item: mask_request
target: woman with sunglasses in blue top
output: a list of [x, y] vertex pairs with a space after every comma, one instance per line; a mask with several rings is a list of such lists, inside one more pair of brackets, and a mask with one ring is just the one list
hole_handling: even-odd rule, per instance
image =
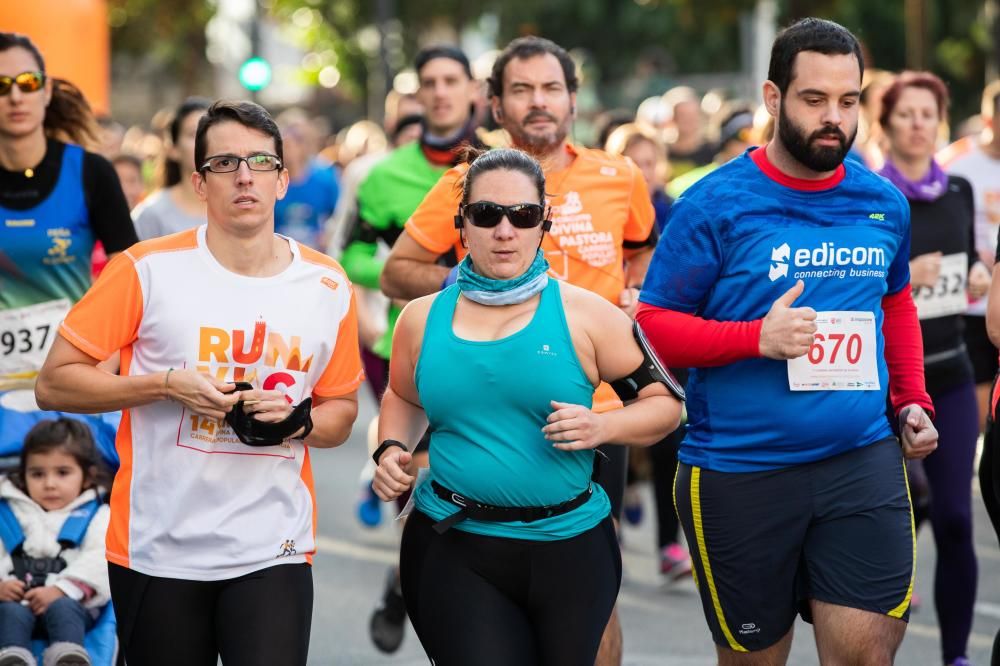
[[[401, 552], [401, 583], [408, 614], [428, 656], [439, 666], [476, 663], [481, 666], [515, 664], [592, 665], [620, 586], [621, 560], [606, 493], [593, 480], [596, 447], [608, 441], [648, 447], [678, 425], [682, 394], [640, 346], [627, 315], [594, 293], [549, 278], [539, 245], [547, 227], [544, 177], [539, 163], [521, 151], [502, 148], [475, 156], [464, 179], [462, 203], [454, 221], [469, 250], [453, 286], [410, 303], [399, 317], [393, 342], [389, 384], [381, 409], [374, 490], [387, 501], [409, 489], [416, 479], [405, 473], [411, 448], [430, 424], [430, 473], [415, 486], [413, 511], [404, 530]], [[613, 382], [628, 403], [624, 409], [598, 414], [591, 411], [592, 393], [601, 380]]]
[[[27, 431], [39, 420], [60, 416], [37, 412], [32, 390], [38, 370], [56, 336], [56, 328], [72, 304], [79, 300], [91, 285], [91, 258], [95, 241], [100, 240], [110, 256], [137, 242], [125, 198], [113, 166], [106, 159], [85, 149], [98, 146], [98, 126], [82, 93], [69, 82], [48, 76], [41, 52], [27, 36], [0, 31], [0, 456], [16, 454]], [[86, 417], [104, 457], [113, 465], [118, 464], [113, 445], [116, 417]]]

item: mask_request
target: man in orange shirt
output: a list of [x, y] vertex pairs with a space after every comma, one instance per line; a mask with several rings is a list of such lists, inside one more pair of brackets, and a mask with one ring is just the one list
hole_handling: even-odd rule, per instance
[[[512, 41], [496, 59], [489, 82], [492, 116], [510, 136], [513, 146], [532, 154], [544, 167], [552, 225], [541, 246], [551, 267], [550, 275], [596, 292], [632, 315], [655, 240], [653, 233], [654, 212], [642, 174], [630, 160], [571, 144], [567, 139], [575, 113], [577, 81], [574, 63], [565, 50], [549, 40], [531, 36]], [[412, 299], [440, 290], [450, 270], [435, 263], [439, 257], [453, 249], [460, 259], [466, 254], [453, 221], [458, 211], [461, 188], [456, 186], [468, 168], [462, 165], [445, 173], [410, 218], [388, 257], [380, 279], [383, 291], [392, 298]], [[600, 447], [611, 459], [603, 468], [599, 481], [611, 497], [614, 517], [620, 516], [626, 461], [625, 447]], [[612, 617], [598, 656], [599, 665], [618, 664], [621, 660], [621, 635], [616, 613]], [[609, 386], [603, 384], [594, 398], [594, 410], [616, 409], [621, 404]]]

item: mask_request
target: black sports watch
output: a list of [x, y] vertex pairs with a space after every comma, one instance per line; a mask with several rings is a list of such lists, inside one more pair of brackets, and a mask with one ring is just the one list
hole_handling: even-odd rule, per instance
[[408, 451], [408, 448], [400, 441], [392, 439], [386, 439], [379, 445], [372, 455], [373, 460], [378, 466], [380, 457], [388, 448], [395, 447], [401, 448], [404, 451]]

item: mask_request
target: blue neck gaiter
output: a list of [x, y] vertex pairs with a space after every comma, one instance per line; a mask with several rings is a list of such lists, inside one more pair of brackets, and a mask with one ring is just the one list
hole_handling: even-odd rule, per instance
[[475, 272], [470, 255], [466, 256], [460, 264], [457, 280], [459, 288], [464, 296], [479, 304], [496, 306], [522, 303], [540, 292], [547, 286], [549, 265], [541, 249], [539, 249], [531, 265], [521, 276], [507, 280], [497, 280], [485, 277]]

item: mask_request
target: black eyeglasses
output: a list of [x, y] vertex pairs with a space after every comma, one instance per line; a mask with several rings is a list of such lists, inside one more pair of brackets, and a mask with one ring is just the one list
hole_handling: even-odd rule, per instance
[[536, 227], [542, 222], [545, 210], [542, 205], [534, 203], [523, 203], [506, 206], [487, 201], [482, 201], [465, 205], [463, 214], [475, 227], [490, 228], [497, 226], [505, 215], [514, 227], [525, 229]]
[[220, 155], [208, 157], [199, 170], [203, 171], [207, 170], [214, 173], [230, 173], [238, 170], [241, 162], [245, 162], [251, 171], [265, 172], [279, 170], [282, 166], [281, 160], [275, 155], [267, 153], [257, 153], [244, 157], [233, 155]]
[[23, 72], [14, 76], [0, 76], [0, 96], [4, 96], [10, 93], [14, 84], [24, 93], [34, 92], [39, 90], [44, 86], [46, 78], [44, 73], [35, 71], [33, 72]]

